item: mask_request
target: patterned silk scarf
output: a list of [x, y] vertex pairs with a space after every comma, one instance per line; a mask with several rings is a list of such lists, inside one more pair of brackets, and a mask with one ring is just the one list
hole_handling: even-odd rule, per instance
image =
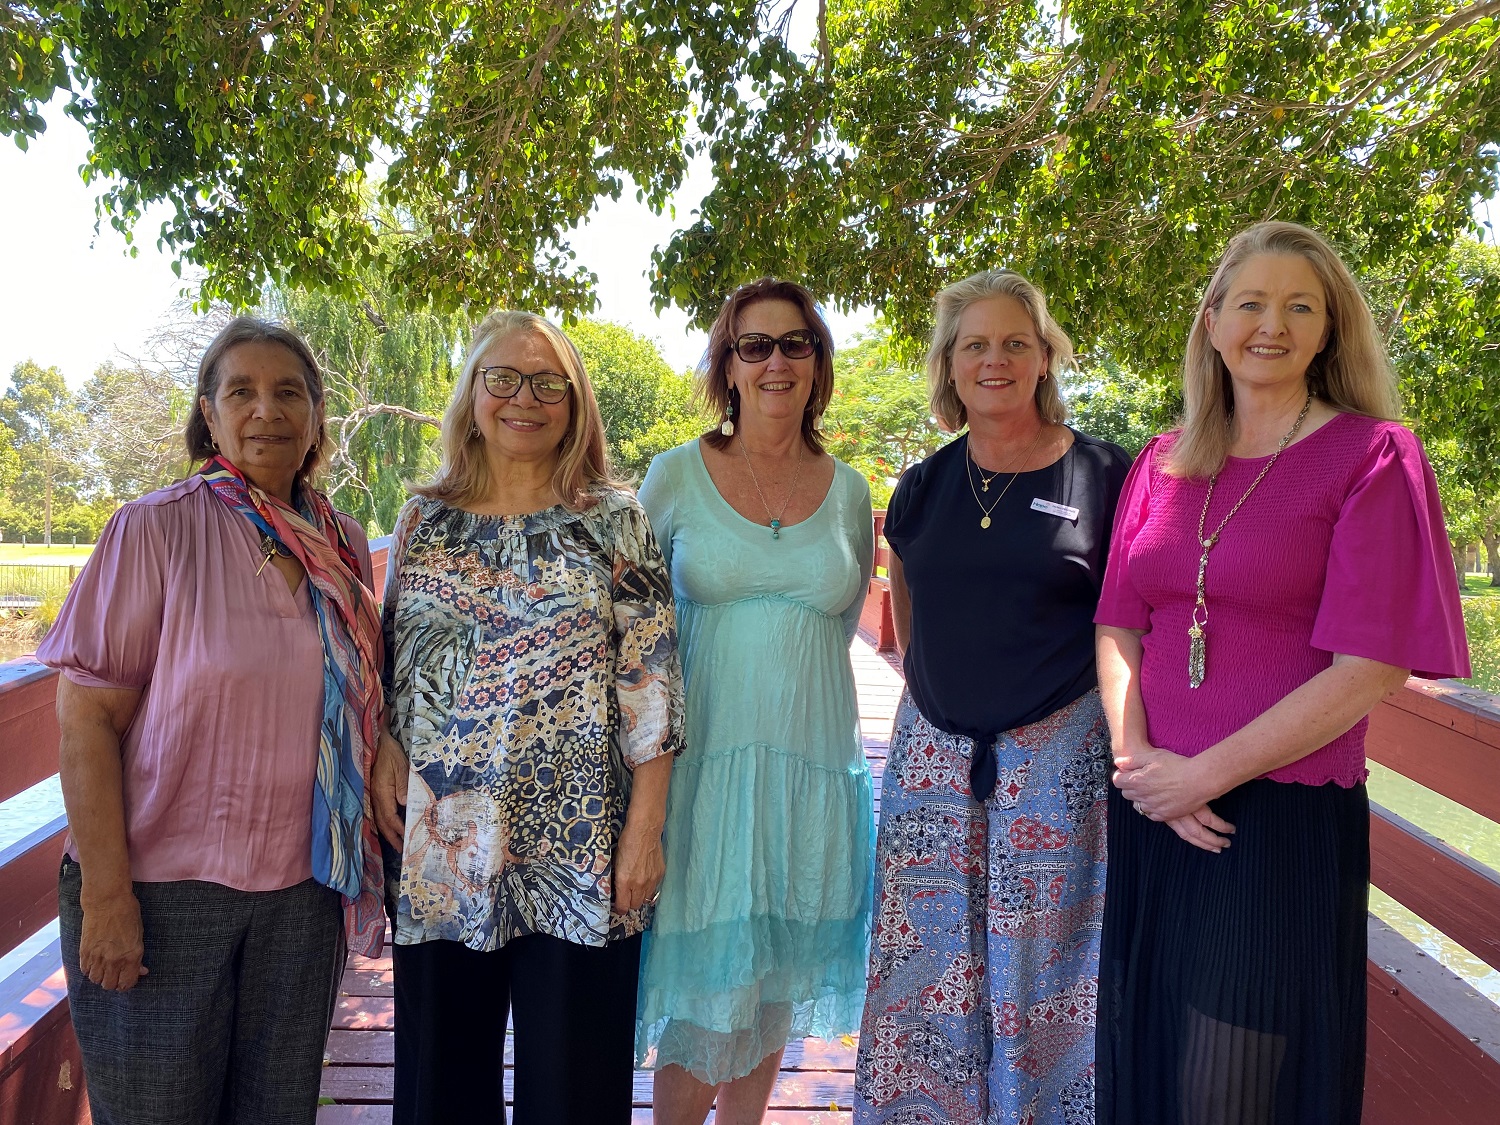
[[361, 580], [359, 562], [326, 496], [308, 487], [300, 487], [300, 512], [262, 491], [221, 455], [205, 464], [202, 475], [216, 495], [260, 531], [287, 549], [305, 567], [323, 648], [324, 692], [312, 824], [312, 867], [315, 880], [340, 892], [345, 900], [346, 932], [350, 948], [367, 956], [379, 956], [384, 929], [382, 863], [366, 786], [376, 750], [381, 706], [381, 634], [376, 599]]

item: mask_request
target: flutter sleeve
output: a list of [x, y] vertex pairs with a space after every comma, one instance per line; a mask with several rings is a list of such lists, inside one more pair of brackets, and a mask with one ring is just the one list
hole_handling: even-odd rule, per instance
[[1102, 590], [1094, 619], [1096, 624], [1141, 631], [1149, 629], [1151, 607], [1137, 591], [1132, 582], [1129, 570], [1129, 552], [1134, 539], [1149, 515], [1155, 461], [1159, 455], [1160, 434], [1147, 444], [1135, 461], [1126, 477], [1116, 510]]
[[395, 715], [394, 684], [394, 666], [396, 647], [394, 632], [396, 611], [400, 585], [400, 572], [413, 530], [420, 520], [420, 501], [414, 498], [406, 502], [398, 515], [388, 550], [382, 604], [382, 634], [384, 658], [382, 672], [382, 683], [388, 717]]
[[632, 499], [623, 499], [610, 515], [614, 544], [612, 595], [615, 650], [615, 686], [620, 716], [620, 743], [626, 765], [632, 769], [661, 755], [681, 753], [684, 745], [684, 691], [677, 641], [673, 594], [667, 567], [643, 508]]
[[1353, 475], [1334, 528], [1324, 588], [1310, 643], [1317, 649], [1380, 661], [1428, 678], [1467, 677], [1471, 672], [1456, 576], [1434, 474], [1416, 437], [1407, 429], [1391, 422], [1377, 429], [1365, 459]]
[[163, 622], [167, 568], [167, 538], [160, 525], [160, 507], [139, 502], [122, 507], [108, 522], [89, 560], [75, 582], [53, 626], [38, 649], [37, 658], [83, 687], [144, 689], [154, 676]]

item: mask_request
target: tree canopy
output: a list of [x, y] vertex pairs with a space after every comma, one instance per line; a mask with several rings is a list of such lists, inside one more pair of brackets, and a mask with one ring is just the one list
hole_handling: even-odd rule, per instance
[[235, 0], [60, 0], [48, 5], [10, 4], [0, 25], [0, 130], [23, 140], [43, 127], [35, 108], [60, 87], [93, 141], [86, 173], [103, 188], [102, 212], [127, 231], [153, 201], [171, 205], [162, 243], [206, 272], [206, 295], [253, 305], [267, 279], [355, 294], [372, 267], [423, 302], [454, 310], [474, 300], [582, 314], [593, 308], [592, 276], [574, 261], [566, 236], [600, 199], [634, 188], [662, 209], [695, 155], [709, 161], [715, 185], [656, 258], [654, 297], [709, 318], [730, 286], [766, 271], [802, 279], [827, 300], [883, 309], [898, 335], [920, 336], [932, 294], [945, 280], [1000, 263], [1024, 270], [1043, 286], [1073, 337], [1158, 372], [1172, 363], [1190, 307], [1227, 235], [1249, 221], [1276, 215], [1327, 229], [1358, 265], [1408, 289], [1473, 225], [1472, 201], [1496, 191], [1500, 135], [1500, 0], [1063, 0], [818, 0], [732, 0], [707, 6], [691, 0], [353, 0], [335, 5]]

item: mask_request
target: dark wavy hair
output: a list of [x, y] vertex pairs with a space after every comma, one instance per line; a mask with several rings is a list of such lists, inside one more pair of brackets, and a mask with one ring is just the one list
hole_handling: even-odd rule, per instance
[[[698, 367], [696, 392], [699, 401], [712, 417], [724, 417], [731, 403], [739, 415], [739, 394], [728, 385], [728, 370], [733, 354], [731, 345], [736, 337], [739, 319], [746, 308], [760, 301], [783, 300], [798, 306], [808, 326], [818, 337], [813, 391], [805, 408], [801, 425], [802, 438], [815, 453], [825, 449], [816, 424], [831, 400], [833, 388], [833, 347], [829, 330], [811, 293], [798, 283], [765, 277], [738, 287], [725, 301], [710, 330], [708, 345]], [[714, 448], [723, 449], [730, 441], [716, 427], [703, 434], [702, 440]]]
[[[200, 361], [194, 397], [184, 432], [184, 440], [189, 458], [195, 465], [206, 461], [218, 453], [201, 405], [203, 399], [214, 402], [220, 384], [222, 363], [227, 353], [239, 344], [263, 342], [281, 345], [299, 360], [309, 396], [315, 406], [322, 405], [325, 397], [323, 376], [309, 345], [295, 332], [281, 325], [249, 316], [241, 316], [233, 319], [210, 343]], [[321, 451], [328, 439], [325, 419], [297, 474], [298, 483], [310, 480], [321, 464]]]

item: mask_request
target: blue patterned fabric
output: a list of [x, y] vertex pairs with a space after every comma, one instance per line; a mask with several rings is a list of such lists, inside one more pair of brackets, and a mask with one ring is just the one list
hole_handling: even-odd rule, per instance
[[862, 1125], [1092, 1125], [1094, 1117], [1094, 1047], [1099, 947], [1105, 883], [1105, 812], [1110, 758], [1108, 733], [1096, 690], [1041, 720], [1004, 733], [997, 741], [998, 776], [993, 793], [982, 806], [969, 793], [972, 740], [939, 731], [903, 693], [884, 777], [876, 862], [876, 922], [871, 946], [869, 985], [857, 1061], [854, 1121]]

